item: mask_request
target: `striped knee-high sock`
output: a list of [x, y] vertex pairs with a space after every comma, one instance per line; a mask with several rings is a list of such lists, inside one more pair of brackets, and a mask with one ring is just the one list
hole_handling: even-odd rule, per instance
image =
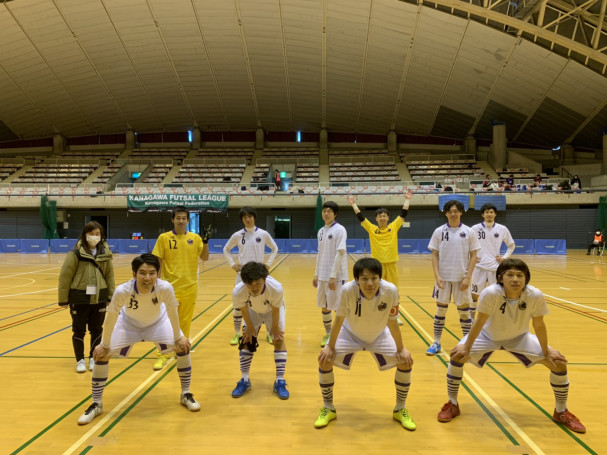
[[319, 369], [319, 384], [321, 389], [321, 393], [323, 398], [324, 407], [333, 410], [334, 408], [333, 402], [333, 398], [334, 376], [333, 369], [326, 371]]
[[564, 372], [555, 372], [551, 371], [550, 376], [550, 382], [554, 392], [555, 398], [555, 408], [557, 412], [564, 412], [567, 408], [567, 402], [569, 386], [569, 382], [568, 377], [566, 369]]
[[233, 314], [233, 319], [235, 334], [240, 334], [241, 332], [242, 318], [242, 313], [240, 309], [234, 309]]
[[436, 314], [434, 320], [434, 341], [440, 344], [440, 342], [445, 324], [446, 315], [447, 313], [448, 307], [438, 306], [437, 304], [437, 309]]
[[240, 369], [242, 374], [242, 378], [246, 381], [250, 380], [249, 379], [249, 375], [252, 359], [254, 354], [246, 349], [242, 349], [240, 352]]
[[470, 330], [472, 324], [472, 320], [470, 316], [470, 312], [469, 307], [462, 308], [458, 307], [459, 320], [462, 331], [464, 336], [467, 335]]
[[108, 378], [109, 366], [108, 361], [101, 361], [95, 362], [92, 374], [92, 394], [93, 402], [101, 404], [104, 390]]
[[276, 371], [276, 379], [284, 379], [284, 376], [286, 367], [287, 357], [287, 351], [274, 351], [274, 356]]
[[470, 315], [471, 323], [474, 323], [477, 302], [473, 302], [473, 306], [470, 307]]
[[326, 334], [330, 334], [331, 330], [332, 322], [332, 316], [331, 312], [326, 313], [322, 312], [322, 319]]
[[459, 389], [463, 376], [463, 368], [464, 364], [453, 361], [455, 360], [450, 360], [450, 361], [447, 373], [447, 388], [449, 400], [454, 404], [458, 404], [457, 398]]
[[177, 354], [177, 358], [176, 362], [177, 366], [177, 370], [181, 384], [181, 388], [182, 394], [188, 393], [190, 392], [191, 374], [191, 358], [189, 353], [187, 354]]
[[405, 406], [410, 386], [411, 378], [411, 373], [412, 369], [402, 370], [397, 367], [395, 375], [396, 396], [396, 400], [395, 411], [407, 407]]

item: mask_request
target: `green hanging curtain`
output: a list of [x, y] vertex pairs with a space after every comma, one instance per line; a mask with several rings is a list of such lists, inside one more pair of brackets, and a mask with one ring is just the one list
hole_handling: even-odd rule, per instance
[[60, 237], [57, 230], [57, 212], [56, 201], [49, 201], [47, 196], [45, 195], [41, 197], [40, 210], [40, 219], [42, 224], [44, 228], [44, 232], [43, 239], [55, 239]]
[[598, 213], [598, 217], [597, 224], [598, 228], [604, 231], [607, 225], [607, 196], [602, 196], [599, 200]]
[[321, 194], [319, 193], [317, 197], [317, 200], [315, 214], [315, 232], [318, 232], [324, 225], [324, 221], [322, 218], [322, 206], [323, 202]]

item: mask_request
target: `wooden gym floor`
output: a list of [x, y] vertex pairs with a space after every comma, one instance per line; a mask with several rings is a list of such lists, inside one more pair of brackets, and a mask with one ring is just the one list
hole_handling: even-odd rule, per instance
[[[546, 317], [550, 344], [568, 356], [570, 383], [569, 407], [589, 430], [584, 436], [571, 433], [551, 421], [554, 400], [547, 369], [539, 365], [527, 370], [506, 353], [497, 352], [483, 370], [467, 364], [465, 380], [460, 392], [461, 417], [442, 425], [435, 418], [446, 398], [445, 374], [448, 356], [427, 357], [424, 353], [431, 340], [435, 303], [430, 297], [433, 283], [430, 255], [403, 255], [399, 261], [401, 309], [406, 324], [401, 327], [406, 347], [412, 352], [415, 362], [407, 406], [418, 427], [416, 432], [405, 431], [391, 416], [395, 395], [393, 370], [379, 373], [369, 355], [359, 353], [350, 372], [336, 369], [335, 402], [339, 417], [326, 428], [317, 431], [312, 425], [321, 406], [316, 360], [324, 332], [312, 282], [315, 255], [279, 255], [271, 274], [284, 285], [287, 310], [286, 341], [289, 354], [286, 377], [292, 398], [283, 402], [271, 393], [275, 372], [271, 346], [261, 340], [251, 368], [252, 389], [240, 399], [232, 399], [231, 391], [240, 377], [237, 350], [228, 343], [233, 331], [230, 300], [235, 274], [220, 255], [215, 255], [201, 268], [199, 293], [191, 337], [194, 351], [192, 390], [203, 409], [192, 414], [179, 404], [179, 383], [173, 360], [163, 371], [153, 372], [153, 346], [149, 343], [138, 344], [128, 359], [112, 359], [104, 401], [104, 413], [87, 426], [78, 426], [76, 420], [90, 403], [90, 373], [76, 374], [71, 344], [71, 324], [68, 312], [55, 306], [57, 278], [64, 255], [0, 254], [0, 404], [0, 445], [3, 453], [44, 454], [67, 453], [122, 454], [130, 452], [183, 454], [198, 453], [241, 454], [247, 452], [289, 454], [413, 453], [426, 454], [577, 454], [602, 452], [607, 445], [607, 401], [604, 389], [607, 373], [605, 328], [607, 323], [607, 257], [586, 256], [580, 249], [565, 256], [520, 256], [530, 264], [533, 284], [546, 294], [551, 314]], [[451, 305], [443, 340], [447, 353], [461, 335], [455, 309]], [[116, 284], [129, 280], [131, 255], [116, 255], [115, 260]], [[358, 255], [349, 255], [349, 269]]]

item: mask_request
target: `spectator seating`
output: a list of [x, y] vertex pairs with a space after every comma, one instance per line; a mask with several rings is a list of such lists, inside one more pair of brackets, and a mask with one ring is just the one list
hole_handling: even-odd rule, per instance
[[421, 179], [450, 177], [451, 178], [465, 176], [482, 176], [482, 170], [476, 161], [463, 159], [461, 160], [455, 159], [453, 160], [446, 159], [442, 160], [437, 160], [425, 161], [413, 160], [405, 162], [411, 176], [414, 180]]
[[71, 163], [50, 162], [35, 165], [24, 174], [15, 179], [12, 183], [19, 184], [61, 184], [69, 186], [77, 186], [89, 176], [92, 172], [98, 168], [98, 164], [88, 163]]
[[177, 163], [181, 163], [185, 158], [189, 152], [189, 149], [177, 148], [155, 148], [153, 149], [136, 149], [131, 151], [128, 158], [133, 159], [137, 159], [142, 158], [146, 159], [161, 158], [167, 158], [172, 160]]
[[107, 168], [100, 173], [94, 180], [93, 183], [98, 184], [103, 184], [108, 183], [111, 178], [122, 168], [122, 165], [113, 163], [107, 166]]
[[186, 161], [181, 168], [171, 183], [181, 183], [185, 184], [190, 183], [239, 183], [245, 170], [246, 165], [244, 162], [240, 163], [199, 163]]
[[59, 158], [76, 160], [79, 159], [97, 159], [103, 162], [111, 163], [113, 161], [124, 151], [122, 150], [115, 149], [113, 150], [70, 150], [62, 152], [59, 156]]
[[295, 176], [294, 180], [296, 184], [300, 184], [319, 183], [319, 164], [312, 164], [306, 163], [299, 165], [299, 163], [296, 167]]
[[153, 164], [151, 170], [145, 177], [142, 183], [161, 183], [171, 169], [173, 165], [171, 164]]
[[266, 159], [279, 158], [318, 158], [319, 154], [319, 149], [311, 147], [309, 148], [278, 148], [264, 149], [262, 153], [262, 158]]
[[271, 166], [270, 162], [263, 160], [257, 160], [257, 162], [252, 175], [251, 183], [265, 183], [273, 181], [269, 179], [269, 175]]
[[329, 157], [348, 156], [387, 156], [387, 151], [382, 149], [362, 150], [364, 149], [347, 150], [343, 150], [329, 150]]
[[250, 148], [215, 148], [209, 149], [199, 150], [196, 154], [194, 158], [202, 159], [207, 158], [216, 159], [221, 158], [242, 159], [246, 160], [247, 165], [251, 162], [254, 152], [254, 150]]
[[340, 182], [354, 184], [358, 182], [395, 182], [400, 181], [400, 175], [394, 163], [389, 161], [368, 161], [353, 157], [352, 160], [344, 161], [343, 160], [331, 162], [329, 170], [331, 183]]
[[9, 177], [24, 166], [24, 164], [20, 163], [1, 163], [0, 166], [0, 181], [2, 181], [8, 178]]

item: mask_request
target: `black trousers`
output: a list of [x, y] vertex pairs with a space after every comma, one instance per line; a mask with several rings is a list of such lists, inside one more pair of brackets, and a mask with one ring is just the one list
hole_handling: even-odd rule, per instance
[[72, 338], [74, 353], [77, 361], [84, 358], [84, 338], [86, 333], [87, 325], [91, 336], [89, 357], [92, 357], [94, 348], [99, 344], [101, 340], [106, 309], [106, 303], [99, 304], [70, 304], [70, 312], [72, 319], [72, 329], [73, 333]]

